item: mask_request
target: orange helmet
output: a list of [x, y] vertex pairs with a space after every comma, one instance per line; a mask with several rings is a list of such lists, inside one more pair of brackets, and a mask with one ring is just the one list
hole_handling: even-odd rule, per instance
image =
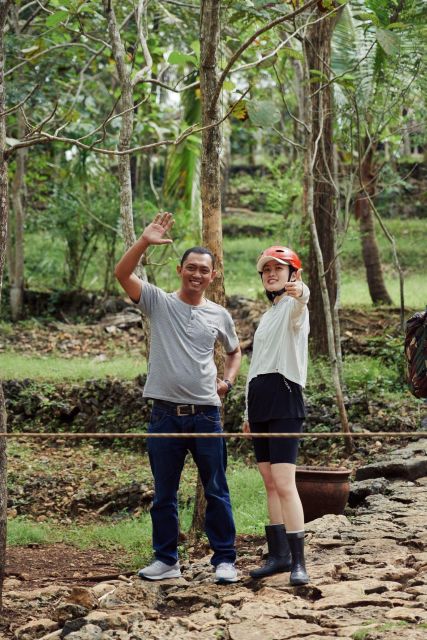
[[263, 268], [268, 261], [274, 260], [279, 263], [291, 266], [298, 271], [302, 266], [301, 261], [296, 253], [288, 247], [282, 246], [271, 246], [262, 252], [257, 261], [257, 269], [259, 273], [262, 273]]

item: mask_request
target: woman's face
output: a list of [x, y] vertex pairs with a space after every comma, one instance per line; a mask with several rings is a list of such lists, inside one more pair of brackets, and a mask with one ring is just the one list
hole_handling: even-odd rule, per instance
[[289, 265], [283, 265], [274, 260], [272, 260], [265, 264], [262, 271], [262, 280], [264, 287], [267, 291], [277, 291], [283, 288], [288, 281], [289, 275]]

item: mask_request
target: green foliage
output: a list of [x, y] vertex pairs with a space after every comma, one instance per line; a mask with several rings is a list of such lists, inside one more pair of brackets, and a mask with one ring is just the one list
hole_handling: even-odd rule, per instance
[[[357, 394], [362, 391], [367, 396], [401, 393], [406, 389], [404, 373], [404, 365], [402, 341], [400, 337], [381, 336], [369, 338], [361, 348], [362, 354], [358, 355], [350, 353], [344, 356], [343, 364], [344, 368], [344, 381], [349, 394]], [[312, 357], [309, 364], [307, 387], [311, 398], [321, 397], [329, 393], [333, 396], [334, 390], [330, 372], [330, 364], [326, 359]]]
[[377, 395], [382, 393], [403, 391], [406, 387], [403, 372], [403, 360], [401, 340], [396, 338], [390, 343], [384, 344], [384, 338], [378, 338], [375, 345], [376, 346], [380, 345], [376, 354], [374, 357], [349, 355], [345, 357], [344, 364], [344, 377], [349, 393], [357, 393], [363, 390], [366, 395]]
[[248, 111], [250, 119], [255, 126], [263, 128], [270, 128], [280, 121], [281, 115], [279, 110], [273, 102], [264, 100], [265, 101], [254, 101], [248, 102]]
[[283, 214], [282, 215], [285, 220], [293, 213], [297, 214], [297, 218], [301, 219], [301, 204], [302, 186], [300, 178], [300, 172], [301, 168], [299, 162], [291, 163], [284, 157], [280, 156], [272, 161], [266, 160], [262, 175], [238, 174], [230, 178], [230, 190], [239, 193], [239, 201], [241, 206], [250, 208], [255, 211], [263, 211]]
[[[228, 295], [237, 294], [256, 298], [263, 294], [254, 266], [258, 255], [264, 247], [279, 241], [295, 249], [303, 260], [303, 266], [307, 269], [308, 246], [303, 225], [299, 214], [283, 216], [279, 213], [255, 213], [224, 216], [224, 255], [226, 291]], [[427, 285], [424, 273], [424, 220], [392, 218], [385, 222], [396, 239], [397, 249], [405, 275], [405, 302], [408, 307], [418, 308], [421, 302], [427, 299]], [[37, 289], [58, 289], [58, 274], [61, 270], [66, 250], [61, 242], [53, 242], [48, 232], [28, 234], [27, 263], [29, 267], [29, 287]], [[351, 222], [340, 253], [342, 272], [342, 305], [371, 305], [361, 254], [359, 235], [355, 221]], [[164, 254], [159, 250], [152, 251], [153, 272], [158, 285], [170, 291], [177, 287], [179, 282], [174, 269], [178, 259], [190, 242], [194, 244], [197, 238], [186, 238], [174, 242], [174, 250], [168, 249]], [[392, 264], [392, 253], [390, 244], [378, 228], [377, 237], [384, 265], [386, 284], [395, 305], [399, 304], [399, 280]], [[84, 282], [85, 287], [95, 290], [102, 290], [104, 281], [102, 277], [105, 253], [104, 244], [100, 241], [99, 250], [92, 258], [87, 270]], [[232, 181], [252, 203], [255, 209], [255, 190], [250, 188], [258, 184], [263, 189], [262, 198], [266, 197], [262, 178], [236, 177]]]
[[181, 65], [185, 66], [189, 63], [193, 65], [198, 65], [198, 60], [194, 56], [178, 52], [179, 51], [174, 51], [169, 54], [168, 61], [171, 65]]
[[[200, 168], [201, 138], [193, 134], [177, 147], [173, 147], [167, 154], [162, 190], [162, 204], [164, 209], [173, 211], [179, 216], [180, 228], [177, 232], [181, 237], [196, 236], [201, 237], [200, 196], [198, 185]], [[199, 122], [201, 118], [200, 90], [192, 89], [181, 94], [181, 102], [183, 114], [183, 125], [184, 129]], [[196, 79], [196, 74], [192, 74], [188, 79], [189, 84]]]
[[[425, 41], [425, 25], [426, 9], [419, 11], [420, 4], [414, 0], [403, 3], [358, 0], [347, 4], [341, 14], [333, 35], [332, 47], [333, 51], [332, 64], [337, 77], [336, 98], [338, 109], [336, 121], [336, 140], [343, 153], [349, 150], [349, 142], [356, 152], [363, 154], [369, 138], [375, 151], [373, 162], [378, 166], [382, 153], [376, 148], [379, 140], [387, 140], [388, 157], [384, 159], [389, 163], [391, 157], [398, 158], [401, 152], [403, 129], [401, 125], [402, 111], [406, 112], [410, 103], [412, 116], [424, 107], [425, 102], [422, 96], [425, 92], [425, 72], [419, 69], [426, 52]], [[350, 154], [351, 162], [356, 158]]]
[[[335, 88], [336, 115], [335, 128], [343, 191], [348, 170], [356, 166], [357, 138], [362, 139], [366, 131], [392, 154], [380, 176], [378, 205], [381, 212], [402, 216], [401, 195], [412, 197], [410, 181], [398, 175], [397, 169], [403, 128], [425, 120], [426, 75], [421, 62], [425, 53], [426, 3], [371, 0], [356, 0], [343, 8], [333, 36], [333, 68], [338, 76]], [[102, 127], [104, 120], [120, 111], [120, 92], [111, 47], [106, 46], [107, 21], [101, 5], [85, 2], [53, 2], [48, 11], [32, 16], [30, 7], [20, 7], [20, 21], [29, 20], [23, 32], [9, 34], [7, 45], [8, 108], [24, 100], [29, 129], [44, 121], [44, 128], [70, 138], [112, 149], [119, 143], [120, 118], [114, 117]], [[116, 157], [99, 155], [59, 143], [32, 148], [26, 178], [26, 287], [53, 290], [63, 285], [109, 291], [114, 287], [112, 274], [117, 252], [119, 207]], [[301, 218], [303, 173], [301, 149], [298, 160], [286, 139], [301, 136], [303, 130], [290, 115], [299, 115], [296, 64], [302, 57], [301, 43], [294, 38], [274, 56], [274, 68], [258, 63], [283, 41], [282, 29], [274, 29], [257, 38], [236, 64], [247, 68], [229, 76], [221, 98], [223, 114], [249, 83], [251, 91], [239, 107], [241, 119], [232, 118], [221, 128], [225, 139], [231, 130], [232, 162], [256, 169], [254, 176], [234, 175], [231, 180], [232, 200], [237, 192], [238, 206], [280, 216], [276, 222], [266, 218], [261, 224], [265, 239], [281, 238], [296, 248], [308, 243]], [[178, 219], [174, 231], [177, 249], [200, 238], [198, 173], [201, 138], [192, 135], [185, 143], [132, 156], [136, 232], [141, 231], [141, 215], [146, 222], [158, 206], [174, 210]], [[198, 22], [193, 9], [177, 4], [165, 8], [167, 18], [159, 18], [156, 7], [147, 11], [148, 46], [153, 60], [153, 76], [179, 89], [198, 80], [199, 49]], [[180, 103], [163, 88], [143, 82], [135, 86], [134, 134], [130, 144], [175, 138], [186, 126], [200, 122], [200, 88], [180, 92]], [[248, 36], [278, 15], [292, 11], [291, 5], [254, 1], [229, 3], [222, 8], [222, 30], [218, 63], [221, 68]], [[114, 6], [119, 24], [129, 17], [121, 31], [126, 63], [133, 77], [146, 63], [139, 43], [132, 2], [125, 1]], [[240, 262], [234, 263], [235, 254], [229, 251], [226, 238], [226, 277], [233, 292], [241, 292], [252, 279], [251, 265], [244, 265], [243, 243], [235, 248]], [[357, 287], [359, 301], [369, 302], [358, 281], [364, 275], [352, 271], [359, 263], [360, 243], [345, 242], [354, 260], [343, 254], [344, 284], [343, 299], [352, 299], [352, 286]], [[173, 289], [177, 281], [169, 270], [176, 257], [169, 251], [162, 255], [149, 274], [159, 283]], [[409, 300], [412, 305], [418, 284], [412, 285], [414, 259], [403, 246], [402, 263], [409, 276]], [[423, 196], [405, 206], [404, 216], [425, 210]], [[16, 112], [7, 117], [8, 138], [17, 137]], [[423, 131], [412, 132], [411, 142], [423, 146]], [[389, 248], [382, 248], [386, 264], [391, 263]], [[250, 259], [259, 252], [254, 241], [250, 248]], [[250, 293], [257, 296], [258, 286], [249, 284]], [[378, 149], [378, 163], [384, 159], [383, 149]], [[253, 224], [255, 237], [263, 243], [260, 234]], [[15, 159], [11, 160], [11, 179], [15, 170]]]
[[152, 553], [151, 546], [151, 520], [148, 513], [137, 519], [120, 521], [116, 523], [111, 523], [81, 526], [74, 525], [65, 527], [53, 522], [37, 523], [21, 516], [8, 521], [7, 542], [9, 546], [25, 546], [31, 544], [39, 544], [66, 543], [81, 549], [100, 548], [113, 552], [118, 552], [117, 561], [120, 565], [121, 556], [127, 555], [126, 568], [135, 569], [149, 559]]

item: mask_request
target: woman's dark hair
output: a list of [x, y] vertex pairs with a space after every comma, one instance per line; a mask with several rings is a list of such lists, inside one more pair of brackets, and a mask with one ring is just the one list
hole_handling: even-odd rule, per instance
[[203, 255], [206, 254], [210, 256], [211, 257], [212, 265], [213, 270], [215, 267], [215, 260], [214, 256], [210, 250], [204, 247], [199, 246], [195, 246], [195, 247], [190, 248], [185, 251], [181, 259], [180, 265], [182, 267], [185, 261], [190, 253], [194, 253]]

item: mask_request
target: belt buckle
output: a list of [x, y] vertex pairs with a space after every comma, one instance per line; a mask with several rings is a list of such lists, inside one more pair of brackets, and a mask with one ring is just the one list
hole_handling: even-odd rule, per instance
[[[194, 409], [194, 405], [189, 405], [186, 404], [182, 405], [177, 405], [177, 416], [181, 417], [182, 416], [192, 415], [195, 413]], [[189, 412], [189, 408], [191, 409]]]

